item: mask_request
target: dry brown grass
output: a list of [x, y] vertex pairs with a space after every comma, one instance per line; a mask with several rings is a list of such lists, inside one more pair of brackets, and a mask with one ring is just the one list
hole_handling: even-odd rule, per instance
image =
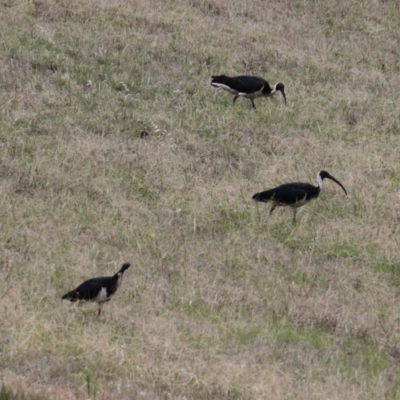
[[[399, 242], [400, 54], [399, 7], [397, 1], [248, 1], [234, 0], [118, 1], [4, 1], [0, 6], [0, 149], [1, 230], [0, 285], [3, 294], [0, 309], [0, 368], [5, 386], [49, 399], [364, 399], [397, 399], [399, 390]], [[278, 210], [269, 218], [268, 207], [254, 205], [250, 197], [256, 192], [290, 180], [313, 181], [320, 168], [327, 169], [347, 187], [348, 197], [327, 181], [322, 197], [299, 211], [299, 224], [292, 226], [290, 210]], [[271, 82], [285, 82], [289, 105], [285, 107], [281, 98], [259, 101], [255, 112], [244, 99], [232, 105], [232, 97], [209, 86], [210, 74], [260, 74]], [[77, 308], [60, 300], [62, 293], [91, 276], [113, 273], [124, 260], [133, 263], [114, 299], [104, 307], [104, 317], [96, 319], [94, 305]]]

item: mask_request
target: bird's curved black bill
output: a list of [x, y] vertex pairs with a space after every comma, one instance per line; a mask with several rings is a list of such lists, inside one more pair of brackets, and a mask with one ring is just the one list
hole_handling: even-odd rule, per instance
[[333, 176], [329, 175], [328, 177], [327, 175], [327, 178], [335, 182], [342, 188], [346, 195], [347, 195], [347, 192], [343, 185], [335, 178]]
[[282, 88], [281, 92], [284, 98], [285, 104], [286, 105], [287, 104], [286, 97], [284, 90]]

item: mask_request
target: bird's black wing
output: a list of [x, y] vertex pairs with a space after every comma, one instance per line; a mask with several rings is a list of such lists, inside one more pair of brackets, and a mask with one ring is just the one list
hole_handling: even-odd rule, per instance
[[278, 189], [275, 194], [274, 201], [281, 203], [279, 204], [288, 205], [294, 204], [302, 199], [304, 199], [307, 194], [307, 192], [303, 186], [294, 184], [281, 185]]
[[85, 300], [92, 300], [98, 295], [102, 288], [107, 287], [113, 279], [113, 277], [96, 277], [98, 278], [93, 278], [86, 281], [81, 284], [75, 289], [69, 292], [62, 297], [64, 299], [68, 299], [72, 301]]
[[239, 93], [244, 93], [249, 94], [260, 91], [264, 86], [269, 84], [265, 80], [259, 77], [247, 76], [239, 76], [232, 78], [230, 80], [226, 79], [226, 83], [231, 89], [235, 90]]
[[279, 203], [283, 205], [290, 205], [295, 203], [306, 196], [307, 192], [306, 193], [305, 187], [303, 187], [297, 183], [292, 184], [284, 184], [278, 187], [261, 192], [254, 195], [253, 198], [254, 200], [264, 202], [273, 201]]

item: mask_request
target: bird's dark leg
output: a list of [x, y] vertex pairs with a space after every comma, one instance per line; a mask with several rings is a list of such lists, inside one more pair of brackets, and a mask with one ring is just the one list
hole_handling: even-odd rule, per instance
[[254, 102], [252, 98], [251, 101], [253, 110], [254, 109], [256, 109], [255, 103]]
[[98, 310], [97, 314], [98, 318], [101, 314], [101, 306], [100, 304]]
[[270, 215], [271, 215], [277, 206], [275, 205], [273, 205], [270, 210]]
[[235, 95], [233, 99], [233, 105], [237, 99], [239, 96], [240, 95]]
[[296, 223], [296, 219], [297, 209], [295, 208], [293, 208], [294, 215], [293, 216], [293, 223], [295, 224]]

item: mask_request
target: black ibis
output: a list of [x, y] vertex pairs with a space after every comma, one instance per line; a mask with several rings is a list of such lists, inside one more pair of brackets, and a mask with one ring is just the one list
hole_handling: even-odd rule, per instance
[[244, 97], [250, 99], [253, 108], [255, 109], [254, 99], [260, 97], [274, 95], [277, 91], [281, 91], [286, 105], [286, 98], [284, 88], [284, 84], [280, 82], [275, 84], [272, 89], [268, 82], [262, 78], [254, 76], [240, 76], [230, 77], [223, 75], [218, 76], [212, 76], [211, 86], [223, 89], [234, 95], [233, 102], [234, 104], [238, 97]]
[[314, 186], [308, 183], [297, 182], [291, 183], [286, 183], [274, 188], [256, 194], [252, 197], [255, 201], [264, 202], [272, 202], [272, 206], [270, 211], [270, 215], [278, 206], [290, 206], [294, 213], [293, 222], [296, 222], [296, 215], [297, 209], [313, 199], [316, 199], [319, 195], [323, 185], [323, 179], [327, 178], [334, 181], [342, 188], [346, 195], [347, 195], [346, 189], [344, 187], [339, 181], [327, 172], [322, 169], [317, 175], [317, 180], [318, 186]]
[[121, 284], [124, 271], [130, 267], [130, 263], [124, 263], [119, 271], [115, 275], [106, 277], [97, 277], [85, 281], [73, 290], [65, 294], [61, 299], [66, 299], [72, 302], [78, 302], [79, 306], [84, 301], [92, 301], [98, 303], [99, 306], [97, 315], [100, 316], [103, 303], [108, 302]]

